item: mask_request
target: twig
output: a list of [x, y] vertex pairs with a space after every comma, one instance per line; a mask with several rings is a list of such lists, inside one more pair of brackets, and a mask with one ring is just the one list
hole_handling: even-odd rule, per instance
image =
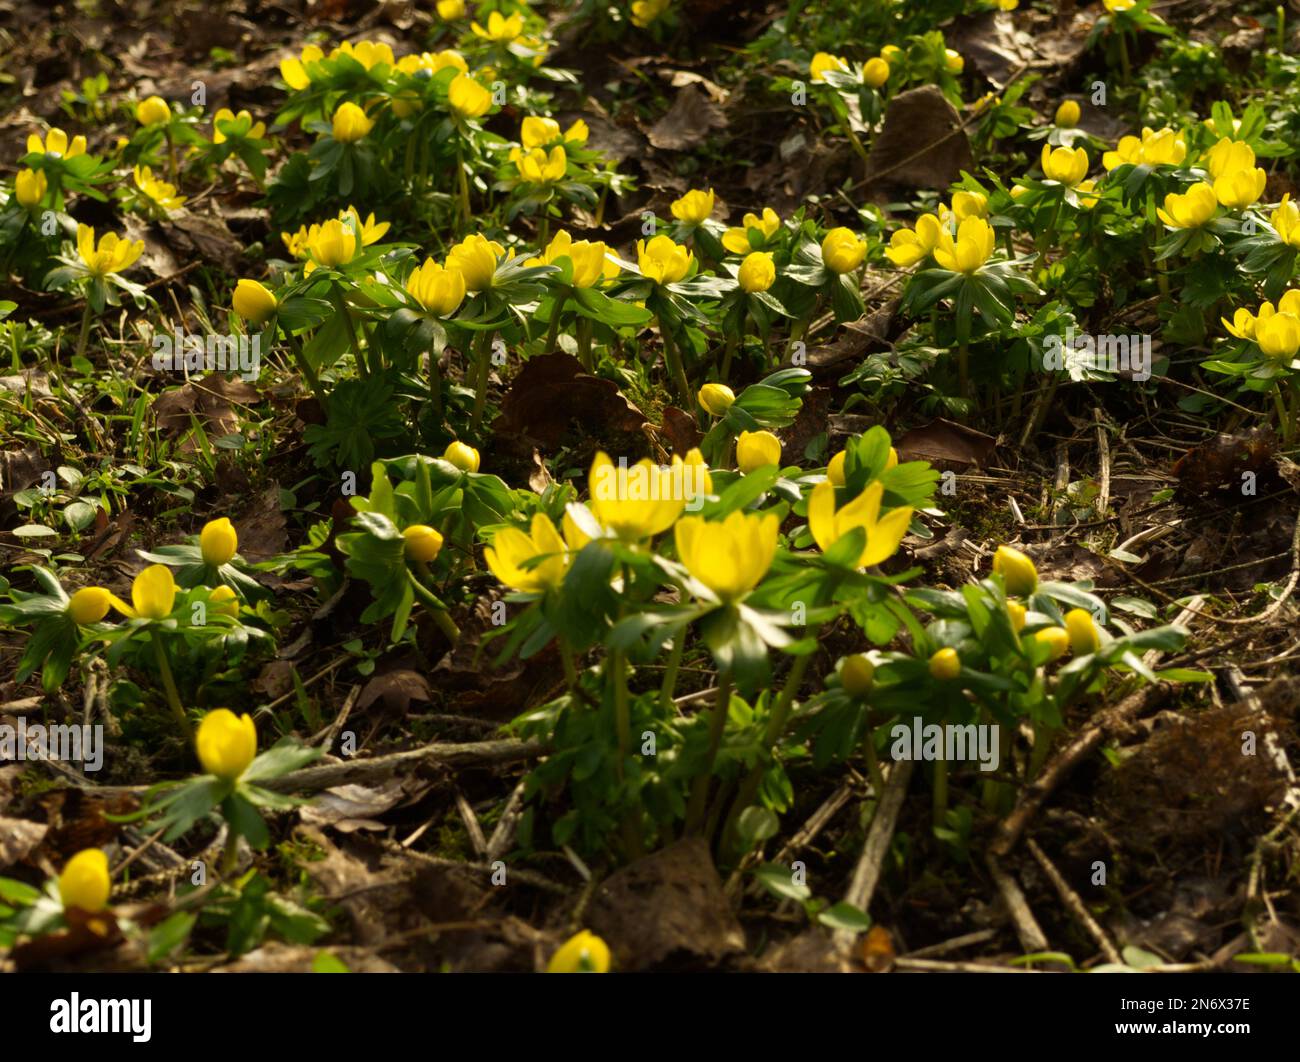
[[1093, 937], [1109, 962], [1123, 965], [1122, 957], [1100, 926], [1088, 911], [1078, 894], [1072, 889], [1042, 849], [1032, 838], [1027, 838], [1025, 844], [1059, 893], [1064, 904]]
[[[899, 760], [891, 767], [869, 828], [866, 840], [844, 900], [863, 911], [867, 911], [879, 879], [882, 865], [891, 843], [898, 818], [914, 768], [914, 760]], [[847, 952], [858, 934], [848, 930], [838, 930], [835, 934], [836, 945]]]
[[996, 855], [991, 850], [987, 856], [987, 864], [1024, 950], [1028, 953], [1044, 952], [1048, 946], [1047, 938], [1038, 924], [1018, 883], [1001, 865]]

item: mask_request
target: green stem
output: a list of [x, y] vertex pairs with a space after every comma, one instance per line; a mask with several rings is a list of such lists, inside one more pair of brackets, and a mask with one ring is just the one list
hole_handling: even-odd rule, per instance
[[683, 368], [679, 352], [669, 330], [660, 318], [658, 324], [663, 344], [666, 363], [672, 383], [684, 410], [689, 413], [694, 407], [690, 399], [690, 387]]
[[969, 364], [968, 343], [964, 341], [959, 344], [958, 353], [959, 393], [963, 399], [970, 397], [969, 390]]
[[477, 433], [481, 423], [486, 403], [490, 366], [490, 354], [492, 335], [490, 330], [482, 330], [475, 338], [473, 346], [473, 359], [476, 376], [474, 399], [471, 422], [472, 431]]
[[456, 165], [458, 177], [459, 201], [462, 225], [468, 226], [471, 216], [469, 185], [462, 153], [458, 145], [456, 153]]
[[593, 323], [590, 318], [579, 315], [577, 322], [576, 336], [578, 357], [585, 370], [590, 373], [594, 373], [595, 367], [592, 355], [592, 345]]
[[567, 688], [572, 692], [577, 689], [579, 679], [575, 664], [574, 654], [568, 640], [561, 635], [558, 639], [558, 647], [564, 670]]
[[287, 330], [283, 333], [290, 346], [296, 365], [306, 381], [312, 393], [324, 409], [327, 404], [320, 382], [318, 374], [306, 356], [299, 339]]
[[156, 660], [162, 680], [166, 697], [179, 730], [189, 745], [193, 745], [193, 733], [183, 707], [161, 636], [156, 629], [151, 629], [150, 634]]
[[688, 803], [685, 827], [687, 835], [698, 832], [703, 823], [707, 797], [712, 774], [728, 715], [732, 687], [730, 671], [722, 671], [719, 675], [717, 695], [710, 721], [708, 750], [703, 768], [693, 784]]
[[458, 643], [460, 636], [459, 628], [451, 618], [445, 607], [421, 582], [409, 568], [407, 574], [416, 597], [424, 604], [435, 624], [453, 645]]
[[224, 879], [232, 876], [238, 866], [238, 850], [240, 835], [236, 833], [231, 825], [227, 822], [227, 835], [223, 848], [223, 852], [219, 872], [219, 876]]
[[737, 338], [734, 334], [729, 334], [726, 339], [724, 349], [719, 375], [719, 382], [726, 383], [729, 378], [730, 369], [734, 351], [736, 346]]
[[567, 297], [567, 291], [557, 296], [552, 311], [552, 315], [545, 338], [542, 350], [543, 355], [555, 351], [562, 309]]
[[360, 373], [364, 376], [370, 376], [369, 367], [361, 349], [356, 329], [349, 309], [339, 287], [333, 287], [331, 291], [331, 300], [336, 310], [345, 322], [352, 351]]
[[673, 704], [677, 679], [684, 652], [686, 630], [684, 626], [675, 639], [670, 653], [661, 688], [660, 703], [665, 713], [671, 714], [673, 710]]
[[87, 344], [92, 316], [92, 309], [88, 299], [84, 308], [76, 352], [76, 357], [81, 359], [84, 355]]

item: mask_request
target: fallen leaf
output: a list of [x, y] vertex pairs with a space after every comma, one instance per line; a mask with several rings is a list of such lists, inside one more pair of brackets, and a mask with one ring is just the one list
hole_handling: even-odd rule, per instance
[[964, 468], [983, 466], [996, 447], [996, 439], [969, 427], [941, 418], [937, 418], [907, 432], [895, 444], [901, 462], [923, 460], [937, 466], [953, 466]]
[[726, 128], [729, 123], [721, 108], [692, 83], [680, 89], [671, 109], [647, 131], [647, 138], [653, 147], [663, 150], [677, 151], [697, 146], [713, 131]]
[[867, 160], [866, 182], [868, 186], [897, 187], [912, 189], [946, 188], [959, 178], [962, 170], [972, 171], [974, 164], [970, 146], [957, 113], [936, 85], [925, 85], [902, 93], [892, 99], [887, 106], [883, 127], [872, 143]]
[[527, 435], [550, 450], [573, 436], [571, 424], [577, 419], [587, 434], [618, 432], [640, 432], [647, 422], [645, 416], [623, 396], [616, 383], [586, 373], [577, 359], [566, 353], [559, 352], [529, 359], [515, 377], [501, 404], [501, 413], [493, 424], [493, 432], [499, 435]]

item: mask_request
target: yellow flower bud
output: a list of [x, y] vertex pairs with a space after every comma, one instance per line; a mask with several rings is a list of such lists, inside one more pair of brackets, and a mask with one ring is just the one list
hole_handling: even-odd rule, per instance
[[1022, 630], [1026, 623], [1027, 611], [1025, 606], [1015, 601], [1008, 601], [1006, 605], [1008, 615], [1012, 629], [1017, 633]]
[[232, 617], [237, 617], [239, 609], [239, 602], [236, 592], [229, 586], [224, 584], [214, 588], [209, 597], [209, 604], [213, 612]]
[[1064, 655], [1070, 644], [1070, 635], [1063, 627], [1054, 626], [1038, 630], [1033, 636], [1035, 640], [1048, 645], [1050, 649], [1048, 662], [1055, 661]]
[[465, 74], [458, 74], [448, 86], [448, 102], [453, 111], [462, 118], [471, 119], [481, 117], [492, 107], [492, 95], [473, 78]]
[[276, 297], [258, 281], [245, 278], [238, 281], [232, 297], [232, 306], [241, 317], [255, 325], [261, 325], [272, 316], [278, 305]]
[[236, 553], [238, 542], [237, 532], [229, 519], [225, 517], [206, 523], [200, 534], [200, 547], [203, 560], [205, 564], [216, 567], [228, 563]]
[[332, 124], [332, 134], [335, 140], [345, 143], [350, 143], [361, 139], [369, 133], [374, 123], [358, 105], [346, 100], [335, 111]]
[[928, 668], [931, 676], [940, 681], [950, 681], [955, 679], [960, 675], [962, 668], [962, 663], [956, 650], [946, 647], [935, 652], [929, 659]]
[[880, 57], [890, 64], [894, 64], [901, 60], [904, 56], [903, 50], [899, 47], [892, 44], [883, 46], [880, 52]]
[[43, 170], [22, 169], [15, 177], [15, 195], [20, 205], [29, 209], [39, 204], [44, 197], [48, 187], [48, 180]]
[[845, 658], [840, 669], [840, 678], [842, 687], [851, 697], [863, 697], [870, 691], [874, 678], [874, 665], [866, 654], [858, 653]]
[[107, 907], [111, 889], [111, 884], [107, 856], [101, 849], [86, 849], [79, 852], [68, 861], [58, 879], [58, 887], [61, 900], [65, 908], [76, 908], [87, 913], [98, 913]]
[[407, 558], [414, 561], [428, 563], [436, 559], [443, 545], [444, 536], [435, 529], [427, 525], [417, 524], [406, 528], [403, 532], [405, 543], [404, 551]]
[[453, 441], [447, 447], [443, 455], [444, 459], [462, 471], [472, 473], [477, 472], [480, 466], [480, 454], [476, 449], [460, 441]]
[[408, 278], [405, 285], [407, 291], [411, 293], [424, 309], [438, 316], [446, 316], [456, 310], [464, 300], [466, 293], [465, 277], [458, 269], [445, 268], [429, 257], [423, 264], [415, 269]]
[[547, 966], [547, 973], [608, 973], [610, 966], [610, 950], [602, 939], [589, 931], [583, 930], [571, 938], [555, 952]]
[[842, 450], [832, 457], [827, 467], [827, 477], [832, 484], [837, 487], [845, 486], [846, 480], [846, 470], [847, 451]]
[[104, 619], [110, 606], [111, 594], [107, 589], [95, 585], [77, 590], [71, 597], [69, 604], [69, 612], [76, 625], [86, 625], [97, 623]]
[[257, 735], [253, 718], [245, 714], [237, 716], [228, 709], [220, 708], [207, 713], [199, 724], [195, 739], [198, 758], [205, 772], [227, 781], [232, 781], [241, 776], [257, 755]]
[[741, 472], [747, 474], [765, 466], [780, 464], [782, 449], [779, 439], [769, 431], [762, 430], [755, 432], [744, 431], [740, 434], [736, 445], [738, 466]]
[[1068, 634], [1071, 648], [1075, 655], [1086, 655], [1096, 651], [1100, 644], [1100, 636], [1092, 616], [1086, 609], [1076, 608], [1069, 611], [1065, 617], [1065, 628]]
[[135, 112], [137, 120], [140, 124], [147, 126], [158, 124], [169, 121], [172, 115], [170, 104], [160, 96], [155, 95], [149, 97], [138, 104]]
[[706, 383], [698, 392], [698, 402], [707, 412], [716, 417], [722, 417], [734, 402], [736, 397], [731, 388], [721, 383]]
[[1058, 107], [1055, 113], [1054, 122], [1059, 128], [1072, 128], [1077, 125], [1081, 117], [1081, 108], [1077, 101], [1071, 100], [1065, 100]]
[[820, 246], [824, 263], [828, 269], [841, 275], [857, 268], [865, 257], [868, 243], [846, 228], [841, 227], [830, 230]]
[[772, 255], [766, 252], [752, 252], [745, 258], [740, 267], [737, 278], [740, 286], [745, 292], [750, 293], [767, 291], [775, 281], [776, 273]]
[[993, 561], [993, 571], [1001, 575], [1008, 593], [1020, 596], [1027, 596], [1037, 590], [1038, 578], [1036, 568], [1030, 558], [1017, 549], [1003, 545], [996, 550]]
[[478, 292], [490, 287], [496, 270], [499, 257], [504, 253], [504, 247], [478, 233], [468, 236], [449, 250], [446, 261], [446, 268], [459, 271], [464, 278], [466, 290], [470, 292]]
[[955, 74], [961, 74], [964, 69], [964, 58], [956, 51], [952, 49], [945, 49], [945, 70], [950, 73]]
[[866, 83], [873, 88], [880, 88], [888, 79], [890, 75], [890, 68], [888, 62], [882, 58], [872, 58], [864, 65], [863, 76]]

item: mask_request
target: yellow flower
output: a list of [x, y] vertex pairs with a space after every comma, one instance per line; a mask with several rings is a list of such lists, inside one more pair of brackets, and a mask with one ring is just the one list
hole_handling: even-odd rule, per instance
[[195, 738], [197, 756], [205, 772], [225, 781], [233, 781], [241, 776], [257, 755], [257, 736], [254, 720], [247, 714], [237, 716], [228, 709], [220, 708], [206, 713], [199, 725]]
[[769, 431], [761, 430], [753, 432], [743, 430], [737, 440], [736, 447], [738, 468], [742, 473], [747, 474], [768, 465], [779, 465], [782, 457], [782, 447], [779, 439]]
[[933, 252], [936, 262], [942, 267], [951, 271], [972, 274], [988, 260], [994, 250], [995, 232], [988, 222], [981, 218], [970, 217], [960, 223], [956, 241], [946, 227], [940, 227], [939, 241]]
[[684, 246], [677, 244], [667, 235], [657, 235], [647, 242], [642, 240], [637, 241], [638, 265], [643, 275], [661, 285], [676, 283], [684, 278], [689, 270], [693, 257], [692, 253]]
[[1142, 135], [1142, 161], [1151, 165], [1166, 165], [1177, 166], [1182, 164], [1186, 157], [1187, 148], [1184, 139], [1172, 129], [1165, 128], [1157, 132], [1144, 128]]
[[1034, 633], [1033, 637], [1035, 641], [1046, 644], [1049, 648], [1048, 662], [1055, 661], [1064, 655], [1070, 644], [1070, 636], [1064, 628], [1057, 626], [1052, 626], [1040, 630]]
[[635, 0], [631, 9], [631, 22], [638, 28], [645, 28], [662, 15], [669, 5], [670, 0]]
[[1254, 315], [1247, 309], [1243, 307], [1235, 310], [1233, 322], [1229, 322], [1225, 318], [1221, 318], [1221, 322], [1229, 333], [1237, 338], [1245, 340], [1254, 340], [1257, 322]]
[[1054, 121], [1057, 126], [1063, 128], [1072, 128], [1077, 125], [1081, 117], [1081, 109], [1079, 103], [1073, 100], [1065, 100], [1058, 107], [1055, 113]]
[[390, 66], [395, 65], [395, 60], [390, 46], [382, 42], [362, 41], [356, 43], [344, 42], [330, 53], [331, 58], [341, 55], [347, 55], [369, 70], [381, 63]]
[[772, 254], [766, 252], [756, 251], [749, 254], [741, 264], [737, 278], [739, 284], [743, 291], [750, 293], [767, 291], [775, 281], [776, 272]]
[[497, 267], [498, 260], [505, 250], [498, 242], [488, 240], [481, 234], [472, 234], [451, 248], [446, 259], [446, 268], [459, 271], [464, 276], [466, 291], [478, 292], [490, 287]]
[[337, 219], [330, 219], [321, 225], [319, 229], [311, 232], [307, 241], [306, 248], [314, 264], [322, 267], [335, 268], [351, 261], [358, 247], [358, 237], [350, 226]]
[[203, 560], [206, 565], [219, 566], [226, 564], [234, 557], [238, 544], [237, 532], [229, 519], [224, 517], [206, 523], [200, 534], [200, 547]]
[[1272, 213], [1270, 221], [1280, 239], [1285, 243], [1294, 248], [1300, 248], [1300, 207], [1290, 199], [1289, 193], [1285, 193], [1278, 207]]
[[261, 325], [273, 315], [278, 305], [276, 297], [258, 281], [245, 278], [238, 281], [232, 296], [232, 304], [235, 312], [248, 321], [256, 325]]
[[346, 143], [354, 142], [363, 138], [370, 132], [374, 123], [358, 105], [346, 100], [335, 111], [332, 124], [332, 134], [335, 140]]
[[1170, 193], [1166, 196], [1163, 208], [1158, 208], [1157, 213], [1161, 220], [1170, 228], [1197, 228], [1203, 225], [1213, 217], [1217, 208], [1217, 199], [1214, 188], [1209, 183], [1201, 182], [1191, 186], [1185, 194]]
[[492, 12], [488, 18], [488, 24], [486, 29], [476, 21], [471, 23], [471, 30], [476, 36], [498, 44], [506, 44], [512, 42], [522, 34], [524, 24], [522, 15], [516, 14], [504, 19], [500, 12]]
[[315, 62], [324, 58], [324, 52], [316, 45], [307, 45], [301, 52], [298, 58], [289, 57], [281, 60], [279, 68], [282, 77], [291, 89], [298, 90], [306, 88], [310, 83], [310, 76], [306, 69], [306, 63]]
[[842, 688], [851, 696], [861, 698], [870, 692], [874, 678], [874, 666], [866, 653], [858, 653], [845, 658], [841, 665], [839, 674]]
[[363, 222], [357, 209], [353, 206], [349, 206], [346, 210], [340, 212], [337, 219], [343, 222], [353, 221], [353, 228], [360, 237], [362, 246], [369, 246], [381, 239], [390, 230], [390, 222], [376, 222], [374, 213], [369, 213]]
[[670, 205], [672, 215], [679, 220], [691, 225], [697, 225], [703, 222], [712, 214], [715, 204], [715, 195], [713, 189], [707, 191], [691, 190]]
[[1300, 319], [1291, 313], [1279, 312], [1266, 318], [1261, 317], [1256, 325], [1254, 338], [1260, 349], [1267, 357], [1277, 359], [1291, 359], [1300, 349]]
[[37, 205], [43, 200], [48, 188], [48, 180], [43, 170], [23, 169], [18, 172], [15, 179], [15, 195], [20, 205], [29, 209]]
[[68, 608], [73, 621], [79, 625], [87, 625], [97, 623], [105, 618], [113, 596], [104, 588], [96, 586], [80, 588], [71, 596]]
[[696, 497], [704, 497], [713, 493], [712, 479], [709, 468], [697, 446], [689, 451], [682, 460], [683, 488], [687, 502], [693, 502]]
[[266, 128], [264, 122], [253, 122], [251, 113], [245, 109], [240, 111], [236, 114], [228, 108], [221, 108], [216, 112], [213, 122], [213, 142], [217, 144], [225, 142], [227, 137], [219, 128], [220, 123], [230, 121], [241, 121], [247, 119], [251, 123], [248, 131], [244, 136], [249, 139], [261, 139], [265, 134]]
[[734, 601], [747, 595], [768, 571], [776, 551], [780, 518], [774, 513], [748, 514], [738, 510], [732, 512], [722, 521], [711, 522], [695, 516], [682, 517], [675, 526], [675, 539], [679, 558], [692, 576], [711, 590], [724, 602]]
[[824, 52], [818, 52], [812, 58], [809, 69], [811, 81], [816, 84], [824, 81], [823, 74], [829, 71], [848, 73], [849, 69], [848, 63], [840, 57]]
[[459, 74], [453, 79], [448, 88], [448, 102], [453, 111], [463, 118], [468, 119], [478, 118], [485, 114], [492, 106], [492, 95], [473, 78], [465, 74]]
[[1137, 0], [1103, 0], [1106, 10], [1111, 13], [1126, 12], [1135, 6]]
[[1044, 144], [1041, 156], [1041, 165], [1046, 178], [1060, 183], [1068, 187], [1074, 187], [1086, 177], [1089, 166], [1089, 162], [1086, 151], [1082, 148], [1073, 148], [1060, 147], [1053, 149]]
[[1219, 203], [1227, 209], [1242, 209], [1255, 203], [1263, 193], [1266, 182], [1266, 173], [1261, 167], [1253, 170], [1236, 170], [1218, 177], [1213, 181], [1213, 190]]
[[1065, 628], [1068, 634], [1072, 651], [1076, 655], [1084, 655], [1095, 652], [1100, 644], [1099, 632], [1091, 614], [1085, 609], [1075, 608], [1065, 614]]
[[429, 257], [424, 263], [413, 271], [406, 281], [405, 288], [420, 304], [423, 308], [438, 316], [445, 316], [455, 311], [464, 300], [466, 289], [464, 277], [458, 270], [445, 268]]
[[111, 889], [111, 883], [107, 855], [101, 849], [86, 849], [79, 852], [68, 861], [58, 879], [58, 890], [64, 908], [75, 908], [94, 915], [107, 907]]
[[[490, 571], [505, 585], [524, 592], [539, 593], [558, 588], [563, 582], [571, 560], [569, 548], [548, 516], [537, 512], [533, 517], [528, 535], [516, 528], [504, 528], [494, 535], [492, 545], [485, 549], [484, 556]], [[535, 565], [524, 567], [528, 562], [541, 557]], [[566, 534], [571, 524], [566, 522]]]
[[571, 938], [555, 952], [547, 966], [547, 973], [607, 973], [610, 967], [610, 951], [602, 939], [589, 931], [583, 930]]
[[863, 69], [863, 79], [871, 88], [880, 88], [888, 79], [890, 75], [890, 67], [886, 60], [877, 57], [867, 61]]
[[520, 140], [525, 151], [547, 146], [559, 141], [581, 145], [586, 143], [589, 135], [588, 125], [581, 119], [576, 120], [562, 133], [558, 122], [548, 117], [529, 116], [524, 118], [521, 124]]
[[1091, 210], [1095, 207], [1099, 199], [1099, 194], [1095, 192], [1095, 180], [1090, 179], [1080, 182], [1075, 188], [1079, 205], [1083, 209]]
[[736, 397], [731, 388], [721, 383], [707, 383], [699, 389], [698, 398], [699, 403], [707, 412], [716, 417], [722, 417], [734, 402]]
[[969, 217], [987, 217], [988, 211], [988, 204], [987, 197], [981, 193], [964, 190], [957, 190], [952, 197], [952, 213], [959, 223]]
[[765, 245], [781, 226], [780, 218], [772, 208], [765, 207], [761, 216], [749, 212], [744, 215], [742, 226], [728, 228], [721, 241], [726, 249], [733, 254], [747, 254], [755, 247], [750, 243], [749, 229], [757, 230], [763, 235], [759, 246]]
[[152, 201], [165, 210], [176, 210], [186, 201], [187, 197], [176, 195], [176, 187], [172, 184], [154, 177], [150, 168], [137, 165], [132, 169], [136, 186]]
[[955, 74], [961, 74], [964, 69], [964, 58], [956, 51], [952, 49], [945, 49], [945, 70], [950, 73]]
[[[684, 478], [683, 473], [675, 468], [664, 468], [655, 465], [647, 458], [627, 468], [617, 468], [606, 453], [597, 452], [589, 476], [590, 509], [600, 524], [620, 538], [629, 541], [638, 541], [660, 533], [673, 525], [685, 507], [685, 498], [681, 497], [675, 481]], [[681, 458], [674, 458], [674, 466], [681, 464]]]
[[1206, 155], [1206, 168], [1212, 178], [1217, 178], [1238, 170], [1249, 170], [1255, 168], [1256, 158], [1254, 151], [1248, 143], [1243, 141], [1235, 141], [1227, 137], [1221, 137]]
[[559, 258], [568, 258], [572, 264], [573, 286], [580, 289], [589, 288], [618, 275], [620, 267], [608, 257], [608, 249], [604, 242], [574, 241], [567, 231], [560, 229], [552, 239], [541, 256], [528, 260], [527, 265], [556, 264]]
[[826, 477], [834, 486], [841, 487], [846, 484], [846, 472], [847, 450], [842, 450], [833, 456], [827, 467]]
[[[896, 231], [891, 238], [890, 245], [885, 250], [886, 257], [898, 267], [905, 268], [915, 264], [931, 254], [940, 241], [943, 226], [934, 214], [926, 214], [917, 219], [915, 231], [906, 228]], [[954, 195], [954, 206], [957, 201]]]
[[172, 116], [171, 108], [167, 101], [160, 96], [154, 95], [138, 103], [135, 110], [135, 116], [140, 124], [146, 126], [158, 124], [169, 121]]
[[235, 591], [225, 584], [215, 587], [209, 596], [209, 603], [214, 613], [233, 617], [237, 617], [239, 609], [239, 603]]
[[1007, 612], [1012, 629], [1018, 633], [1025, 625], [1027, 618], [1027, 611], [1025, 606], [1015, 601], [1008, 600], [1006, 603]]
[[993, 572], [1001, 575], [1008, 593], [1019, 596], [1026, 596], [1035, 592], [1038, 584], [1038, 576], [1036, 568], [1031, 559], [1022, 552], [1010, 546], [1002, 545], [996, 549], [992, 565]]
[[67, 135], [62, 129], [52, 127], [48, 131], [43, 142], [39, 134], [29, 134], [26, 145], [28, 153], [50, 154], [57, 157], [72, 158], [85, 153], [86, 149], [86, 138], [82, 135], [77, 135], [69, 142]]
[[134, 578], [131, 591], [132, 604], [129, 605], [112, 595], [111, 602], [118, 611], [129, 618], [141, 618], [151, 620], [160, 620], [170, 615], [174, 605], [176, 585], [170, 568], [160, 564], [155, 564], [146, 568]]
[[525, 153], [516, 150], [511, 156], [521, 177], [526, 181], [536, 184], [552, 183], [560, 180], [564, 177], [567, 167], [567, 156], [563, 147], [557, 145], [548, 153], [539, 147]]
[[939, 681], [951, 681], [959, 677], [962, 668], [962, 664], [959, 656], [955, 650], [948, 646], [937, 651], [929, 658], [928, 669], [932, 677]]
[[427, 525], [418, 524], [407, 527], [403, 530], [405, 558], [418, 562], [429, 563], [436, 559], [443, 546], [444, 536], [437, 530]]
[[899, 507], [880, 517], [880, 510], [884, 487], [879, 481], [872, 482], [857, 498], [837, 510], [834, 484], [827, 480], [814, 487], [809, 497], [808, 508], [809, 527], [814, 539], [823, 552], [830, 550], [844, 535], [859, 527], [866, 533], [863, 549], [854, 567], [869, 567], [881, 563], [896, 552], [909, 525], [914, 510], [910, 507]]
[[450, 21], [462, 18], [466, 15], [466, 8], [463, 0], [438, 0], [436, 7], [437, 13], [442, 19]]
[[105, 233], [96, 246], [93, 227], [79, 224], [77, 242], [79, 256], [89, 272], [96, 277], [102, 277], [125, 270], [140, 257], [144, 248], [143, 240], [133, 242], [119, 237], [113, 233]]
[[476, 449], [461, 441], [452, 441], [446, 448], [443, 455], [444, 459], [463, 472], [476, 473], [480, 466], [480, 454]]
[[901, 60], [904, 56], [903, 50], [899, 47], [892, 44], [883, 46], [880, 52], [880, 57], [892, 65]]
[[822, 257], [826, 268], [837, 274], [844, 274], [857, 268], [866, 256], [867, 242], [845, 227], [837, 227], [828, 232], [821, 244]]

